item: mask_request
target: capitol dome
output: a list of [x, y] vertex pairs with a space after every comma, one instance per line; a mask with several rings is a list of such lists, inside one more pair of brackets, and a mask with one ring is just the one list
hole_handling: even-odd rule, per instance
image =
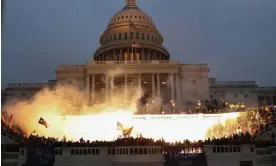
[[126, 0], [126, 6], [119, 12], [112, 17], [108, 24], [107, 28], [102, 35], [100, 39], [100, 46], [94, 55], [94, 60], [99, 61], [135, 61], [158, 60], [169, 60], [170, 56], [168, 52], [163, 46], [163, 38], [157, 29], [152, 19], [144, 12], [138, 8], [136, 4], [136, 0]]

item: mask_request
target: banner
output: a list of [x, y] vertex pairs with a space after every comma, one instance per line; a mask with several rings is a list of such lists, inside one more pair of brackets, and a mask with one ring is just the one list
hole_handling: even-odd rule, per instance
[[51, 145], [46, 145], [42, 143], [35, 142], [31, 142], [28, 147], [27, 150], [27, 159], [26, 166], [53, 166], [54, 164], [54, 148], [53, 144]]
[[204, 151], [203, 153], [203, 148], [199, 147], [168, 147], [166, 148], [165, 149], [165, 166], [208, 166], [207, 161]]

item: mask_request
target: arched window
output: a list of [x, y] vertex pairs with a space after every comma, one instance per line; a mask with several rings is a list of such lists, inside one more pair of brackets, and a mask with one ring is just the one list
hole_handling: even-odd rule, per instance
[[80, 149], [80, 155], [84, 154], [83, 153], [83, 149]]
[[142, 40], [145, 40], [145, 36], [143, 32], [142, 35]]
[[88, 154], [91, 155], [91, 149], [88, 149]]
[[75, 152], [76, 155], [80, 154], [79, 153], [78, 149], [76, 149]]
[[119, 32], [119, 40], [121, 40], [122, 36], [121, 32], [120, 34]]
[[139, 39], [139, 33], [137, 31], [136, 35], [136, 39]]
[[127, 32], [125, 32], [124, 37], [126, 41], [127, 39]]

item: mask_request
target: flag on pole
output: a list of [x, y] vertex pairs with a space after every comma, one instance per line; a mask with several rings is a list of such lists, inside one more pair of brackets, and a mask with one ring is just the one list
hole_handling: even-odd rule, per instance
[[41, 116], [38, 122], [40, 124], [46, 127], [47, 129], [49, 125], [47, 123]]
[[122, 131], [123, 129], [123, 125], [119, 122], [117, 122], [117, 130]]
[[125, 137], [130, 135], [133, 129], [133, 127], [131, 127], [131, 128], [123, 130], [123, 136]]

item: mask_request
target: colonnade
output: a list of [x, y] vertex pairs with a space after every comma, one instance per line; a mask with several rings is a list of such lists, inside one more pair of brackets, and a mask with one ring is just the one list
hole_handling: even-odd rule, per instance
[[[166, 95], [170, 95], [170, 99], [174, 101], [177, 100], [181, 100], [180, 91], [180, 82], [179, 75], [175, 73], [168, 73], [169, 79], [169, 83], [168, 85], [170, 89], [170, 94], [164, 94]], [[162, 73], [152, 73], [151, 75], [152, 95], [154, 97], [162, 97], [161, 94], [161, 89], [160, 82], [161, 84], [160, 75]], [[86, 80], [86, 92], [89, 97], [89, 101], [94, 101], [96, 96], [95, 95], [95, 74], [90, 74], [92, 75], [87, 75]], [[108, 101], [114, 93], [114, 75], [105, 75], [105, 97], [106, 101]], [[124, 74], [124, 93], [126, 97], [128, 93], [128, 74]], [[137, 83], [139, 89], [143, 88], [142, 87], [142, 74], [141, 73], [137, 74], [134, 74], [138, 76]]]
[[126, 49], [120, 48], [122, 49], [115, 50], [115, 49], [111, 51], [107, 51], [96, 56], [95, 59], [97, 61], [104, 61], [108, 60], [115, 61], [138, 61], [143, 60], [168, 60], [168, 56], [158, 51], [149, 49], [140, 48], [139, 51], [135, 51], [134, 49], [130, 48], [124, 48]]

